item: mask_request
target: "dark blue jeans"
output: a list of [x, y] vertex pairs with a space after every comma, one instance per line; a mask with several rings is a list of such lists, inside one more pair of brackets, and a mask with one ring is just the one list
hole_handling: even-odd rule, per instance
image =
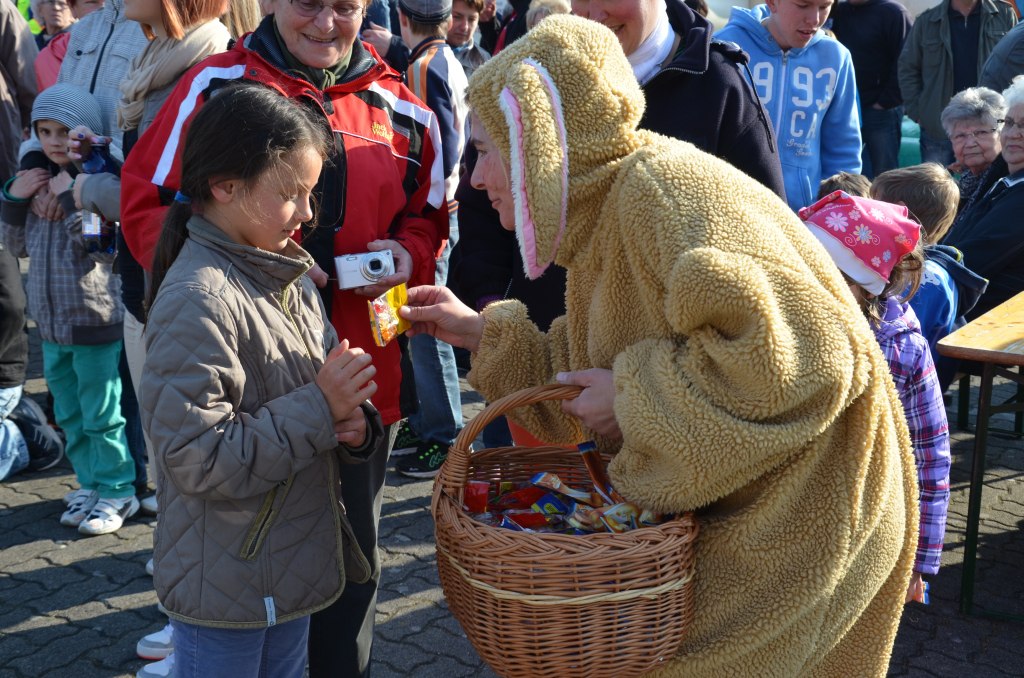
[[125, 420], [125, 437], [135, 470], [135, 482], [136, 494], [140, 496], [148, 492], [147, 454], [145, 440], [143, 436], [140, 412], [138, 400], [133, 386], [126, 353], [123, 346], [120, 355], [118, 369], [122, 385], [120, 405], [122, 415]]
[[899, 167], [899, 153], [901, 141], [901, 128], [904, 111], [902, 105], [891, 109], [879, 110], [870, 107], [862, 109], [862, 135], [863, 143], [862, 154], [863, 174], [872, 180], [883, 172]]

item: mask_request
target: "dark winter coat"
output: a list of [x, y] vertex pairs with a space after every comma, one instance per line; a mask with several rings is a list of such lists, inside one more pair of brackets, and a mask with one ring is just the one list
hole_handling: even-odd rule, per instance
[[669, 23], [680, 42], [673, 59], [643, 86], [647, 107], [639, 127], [692, 143], [699, 148], [728, 162], [786, 199], [782, 171], [773, 129], [756, 93], [747, 77], [748, 55], [734, 44], [712, 38], [713, 28], [706, 19], [696, 14], [680, 0], [666, 0]]

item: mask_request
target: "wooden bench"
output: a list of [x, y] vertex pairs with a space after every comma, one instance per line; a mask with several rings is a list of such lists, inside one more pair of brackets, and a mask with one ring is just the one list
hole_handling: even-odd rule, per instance
[[[943, 356], [976, 362], [981, 365], [981, 379], [969, 494], [961, 593], [961, 613], [968, 614], [972, 612], [977, 549], [989, 422], [992, 415], [1007, 412], [1024, 413], [1024, 403], [1018, 397], [997, 405], [992, 403], [992, 385], [994, 377], [998, 375], [1018, 384], [1018, 390], [1024, 379], [1020, 371], [1015, 372], [1008, 368], [1024, 366], [1024, 293], [1021, 293], [981, 316], [938, 342], [938, 352]], [[1014, 619], [1020, 621], [1020, 617], [995, 613], [987, 613], [991, 616]]]

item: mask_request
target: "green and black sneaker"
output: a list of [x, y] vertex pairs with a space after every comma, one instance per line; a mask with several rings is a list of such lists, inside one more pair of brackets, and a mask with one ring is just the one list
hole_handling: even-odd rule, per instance
[[423, 442], [419, 437], [412, 429], [407, 419], [401, 422], [395, 440], [390, 456], [396, 457], [409, 455], [417, 451], [419, 447], [423, 445]]
[[434, 478], [439, 472], [448, 452], [448, 446], [439, 443], [425, 442], [416, 449], [416, 453], [399, 459], [395, 466], [397, 472], [405, 476], [415, 478]]

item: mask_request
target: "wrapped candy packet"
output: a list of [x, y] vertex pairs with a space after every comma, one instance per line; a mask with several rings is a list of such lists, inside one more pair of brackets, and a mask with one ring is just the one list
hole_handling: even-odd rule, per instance
[[640, 512], [639, 508], [630, 503], [620, 503], [609, 507], [605, 507], [597, 509], [599, 513], [601, 522], [607, 527], [610, 532], [619, 533], [628, 531], [633, 529], [637, 529]]
[[571, 502], [567, 503], [554, 492], [546, 494], [535, 502], [532, 506], [532, 510], [545, 515], [569, 515], [575, 508], [575, 503]]
[[501, 511], [511, 509], [526, 509], [531, 507], [534, 503], [548, 493], [542, 488], [530, 486], [502, 493], [491, 502], [490, 507], [491, 511]]
[[575, 489], [569, 486], [560, 479], [556, 474], [548, 472], [543, 472], [535, 475], [531, 478], [531, 483], [535, 486], [553, 491], [575, 500], [580, 501], [592, 506], [598, 506], [604, 503], [600, 498], [591, 493]]
[[612, 504], [624, 502], [626, 500], [614, 490], [602, 459], [596, 445], [593, 441], [587, 441], [576, 445], [590, 476], [595, 489], [605, 503]]
[[378, 347], [383, 347], [400, 334], [408, 330], [411, 325], [408, 321], [399, 316], [398, 309], [407, 303], [407, 286], [403, 283], [390, 289], [382, 295], [368, 302], [371, 328], [375, 343]]

